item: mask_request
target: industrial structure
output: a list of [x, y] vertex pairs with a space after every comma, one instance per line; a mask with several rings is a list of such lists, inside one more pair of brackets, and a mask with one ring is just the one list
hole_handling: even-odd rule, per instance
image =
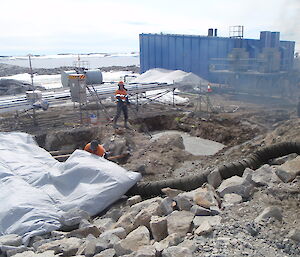
[[192, 72], [213, 83], [228, 85], [235, 89], [240, 91], [267, 92], [282, 93], [283, 90], [289, 87], [292, 83], [290, 73], [293, 69], [295, 42], [291, 41], [280, 41], [280, 32], [276, 32], [264, 31], [260, 32], [260, 39], [245, 39], [243, 35], [244, 31], [244, 26], [234, 26], [230, 28], [229, 37], [217, 37], [217, 29], [208, 29], [208, 36], [179, 35], [169, 34], [140, 34], [140, 61], [141, 73], [154, 68], [163, 68], [173, 70], [182, 70], [188, 72]]

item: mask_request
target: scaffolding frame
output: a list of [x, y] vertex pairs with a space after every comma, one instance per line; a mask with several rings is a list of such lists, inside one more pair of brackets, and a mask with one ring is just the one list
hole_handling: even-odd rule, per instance
[[244, 36], [244, 26], [240, 25], [236, 25], [234, 26], [230, 26], [229, 29], [229, 38], [231, 38], [242, 39]]

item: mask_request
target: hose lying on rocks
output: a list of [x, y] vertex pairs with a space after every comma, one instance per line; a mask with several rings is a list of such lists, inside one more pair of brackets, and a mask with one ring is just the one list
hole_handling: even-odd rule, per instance
[[[270, 146], [264, 147], [259, 150], [252, 153], [249, 157], [242, 160], [225, 164], [217, 168], [217, 171], [221, 174], [222, 179], [226, 179], [236, 175], [241, 176], [246, 168], [249, 168], [254, 170], [259, 168], [264, 164], [268, 163], [269, 160], [287, 155], [293, 153], [300, 154], [300, 142], [282, 142]], [[168, 187], [176, 189], [180, 189], [185, 191], [189, 191], [197, 188], [201, 186], [206, 182], [207, 182], [207, 178], [211, 171], [206, 171], [201, 174], [179, 178], [150, 182], [139, 182], [128, 191], [125, 195], [140, 195], [146, 197], [162, 195], [161, 189]]]

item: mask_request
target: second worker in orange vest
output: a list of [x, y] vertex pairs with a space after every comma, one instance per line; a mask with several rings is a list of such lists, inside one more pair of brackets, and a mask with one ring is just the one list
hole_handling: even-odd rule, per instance
[[101, 157], [105, 157], [106, 153], [104, 147], [102, 145], [101, 146], [97, 140], [93, 140], [84, 147], [84, 150], [99, 156]]
[[120, 81], [118, 84], [118, 90], [116, 90], [115, 95], [117, 102], [117, 111], [115, 116], [113, 120], [113, 124], [114, 128], [117, 128], [117, 121], [120, 116], [121, 112], [123, 112], [124, 116], [124, 127], [127, 128], [128, 128], [128, 109], [127, 105], [131, 104], [130, 103], [128, 99], [128, 97], [127, 90], [125, 89], [123, 81]]

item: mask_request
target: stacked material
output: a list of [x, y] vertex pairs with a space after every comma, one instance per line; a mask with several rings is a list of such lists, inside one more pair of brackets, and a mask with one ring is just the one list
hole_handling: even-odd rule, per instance
[[17, 132], [10, 133], [0, 133], [0, 199], [2, 206], [0, 213], [0, 235], [11, 234], [18, 234], [22, 236], [25, 243], [33, 235], [43, 234], [58, 229], [61, 225], [59, 221], [61, 216], [66, 212], [76, 207], [86, 212], [90, 215], [95, 215], [117, 200], [140, 179], [140, 174], [133, 172], [129, 172], [116, 164], [105, 159], [81, 150], [76, 150], [65, 163], [60, 163], [54, 159], [48, 152], [37, 145], [31, 136], [25, 133]]

